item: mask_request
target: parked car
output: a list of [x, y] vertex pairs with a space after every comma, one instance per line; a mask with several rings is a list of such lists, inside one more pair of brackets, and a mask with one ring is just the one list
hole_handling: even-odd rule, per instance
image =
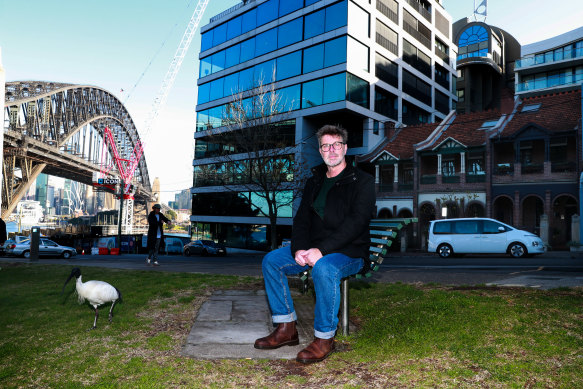
[[[65, 260], [77, 254], [76, 250], [74, 248], [66, 246], [62, 246], [51, 240], [44, 238], [40, 238], [39, 245], [39, 256], [62, 256]], [[28, 239], [18, 243], [14, 242], [6, 247], [6, 255], [21, 256], [25, 258], [30, 258], [30, 240]]]
[[444, 259], [456, 254], [485, 254], [506, 253], [516, 258], [544, 253], [547, 249], [540, 237], [532, 233], [517, 229], [494, 219], [484, 218], [461, 218], [457, 219], [434, 220], [430, 222], [429, 233], [428, 252], [434, 252]]
[[210, 240], [196, 240], [191, 242], [190, 242], [184, 246], [183, 250], [184, 256], [189, 256], [195, 254], [206, 256], [207, 255], [213, 255], [224, 256], [228, 253], [224, 245], [216, 243]]

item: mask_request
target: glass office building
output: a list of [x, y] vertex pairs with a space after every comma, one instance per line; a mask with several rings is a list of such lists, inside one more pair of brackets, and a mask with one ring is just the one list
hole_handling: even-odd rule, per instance
[[[311, 166], [321, 163], [314, 134], [323, 124], [340, 124], [349, 131], [349, 155], [368, 154], [385, 140], [385, 127], [409, 126], [413, 132], [418, 124], [442, 120], [455, 106], [455, 75], [456, 47], [452, 44], [452, 20], [437, 0], [247, 0], [213, 17], [202, 29], [195, 141], [192, 223], [196, 234], [223, 241], [230, 246], [248, 248], [268, 248], [268, 220], [261, 211], [266, 205], [257, 194], [246, 190], [238, 190], [246, 177], [226, 177], [233, 169], [233, 157], [242, 150], [229, 132], [231, 101], [243, 99], [242, 109], [250, 110], [252, 94], [259, 84], [274, 90], [280, 102], [277, 110], [287, 112], [273, 123], [273, 134], [294, 152], [288, 157]], [[277, 241], [290, 236], [294, 211], [291, 205], [279, 211]], [[282, 191], [282, 199], [293, 195]], [[229, 162], [225, 162], [224, 153], [230, 154]]]

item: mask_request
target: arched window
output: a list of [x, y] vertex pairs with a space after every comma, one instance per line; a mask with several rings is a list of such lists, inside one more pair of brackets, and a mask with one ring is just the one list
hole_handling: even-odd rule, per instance
[[458, 40], [458, 47], [459, 49], [458, 60], [471, 57], [485, 57], [488, 53], [488, 47], [489, 35], [487, 29], [480, 25], [472, 25], [462, 32]]

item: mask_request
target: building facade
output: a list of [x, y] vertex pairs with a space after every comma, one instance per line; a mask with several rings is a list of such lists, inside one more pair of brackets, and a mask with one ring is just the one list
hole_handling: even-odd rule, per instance
[[458, 48], [457, 61], [457, 95], [458, 99], [457, 112], [462, 113], [477, 112], [490, 109], [510, 110], [511, 106], [502, 107], [504, 98], [513, 97], [515, 80], [514, 71], [515, 61], [520, 58], [520, 45], [514, 37], [502, 29], [479, 21], [471, 21], [468, 17], [453, 23], [453, 31], [454, 41]]
[[583, 27], [574, 30], [546, 40], [526, 45], [521, 48], [521, 58], [516, 61], [515, 71], [516, 75], [516, 96], [533, 96], [548, 93], [578, 89], [583, 81]]
[[[269, 238], [265, 205], [256, 193], [236, 189], [245, 177], [224, 180], [233, 168], [224, 160], [227, 153], [231, 160], [239, 151], [229, 126], [232, 103], [241, 96], [252, 96], [258, 85], [267, 85], [276, 93], [286, 114], [273, 120], [273, 134], [284, 141], [294, 161], [302, 161], [308, 168], [320, 162], [315, 132], [324, 124], [340, 124], [349, 131], [349, 153], [356, 155], [368, 154], [384, 143], [386, 131], [406, 125], [413, 126], [443, 120], [455, 106], [455, 70], [456, 50], [452, 40], [451, 18], [437, 0], [258, 0], [244, 2], [215, 16], [202, 30], [195, 144], [192, 222], [196, 230], [235, 247], [266, 248]], [[277, 240], [290, 236], [294, 208], [291, 204], [279, 211]]]

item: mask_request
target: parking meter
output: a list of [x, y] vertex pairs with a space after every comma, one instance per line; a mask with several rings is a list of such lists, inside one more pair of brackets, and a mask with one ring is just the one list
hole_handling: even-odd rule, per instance
[[35, 261], [39, 259], [39, 255], [40, 233], [40, 228], [38, 227], [32, 227], [31, 231], [30, 246], [30, 260], [31, 260]]

